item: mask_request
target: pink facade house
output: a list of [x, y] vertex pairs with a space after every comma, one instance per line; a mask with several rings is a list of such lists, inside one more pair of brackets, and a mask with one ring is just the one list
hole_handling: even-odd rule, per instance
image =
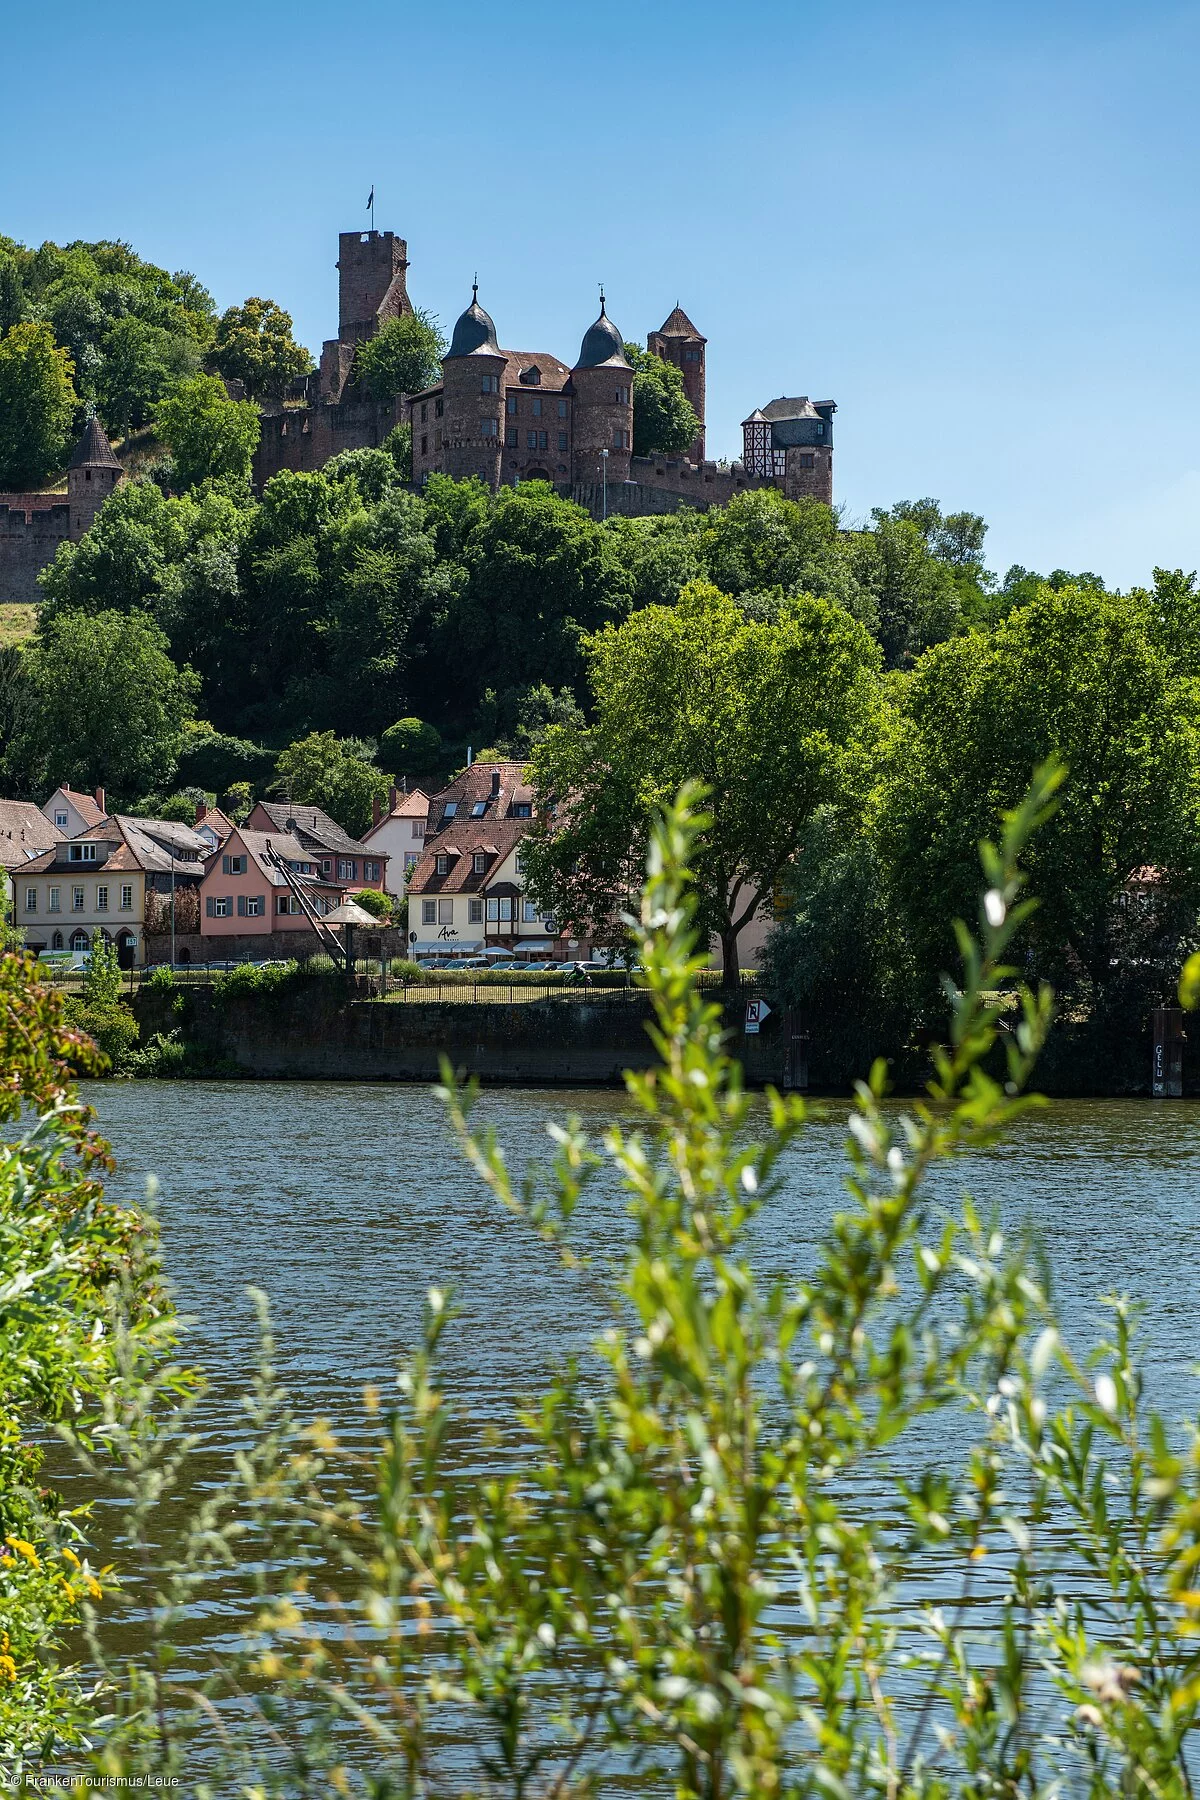
[[236, 826], [222, 844], [208, 857], [200, 891], [200, 930], [202, 937], [218, 939], [285, 932], [312, 933], [313, 925], [279, 862], [284, 863], [313, 908], [321, 917], [333, 911], [344, 897], [347, 885], [321, 875], [319, 863], [297, 837], [285, 831], [260, 832]]

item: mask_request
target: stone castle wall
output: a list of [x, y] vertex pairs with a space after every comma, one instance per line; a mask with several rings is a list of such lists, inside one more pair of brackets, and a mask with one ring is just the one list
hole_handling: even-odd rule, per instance
[[58, 546], [70, 538], [70, 507], [65, 496], [38, 494], [0, 494], [0, 604], [37, 602], [41, 594], [37, 578], [40, 572], [55, 556]]

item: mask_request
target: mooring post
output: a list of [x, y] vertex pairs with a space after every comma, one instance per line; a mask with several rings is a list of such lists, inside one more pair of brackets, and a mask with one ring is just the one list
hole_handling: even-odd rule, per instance
[[1183, 1053], [1184, 1035], [1182, 1010], [1177, 1007], [1157, 1007], [1152, 1012], [1153, 1034], [1151, 1092], [1153, 1097], [1183, 1097]]

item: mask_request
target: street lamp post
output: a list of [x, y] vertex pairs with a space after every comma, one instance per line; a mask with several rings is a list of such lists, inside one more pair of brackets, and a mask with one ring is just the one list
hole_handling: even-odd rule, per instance
[[607, 520], [607, 465], [610, 451], [606, 448], [601, 448], [602, 483], [602, 519]]

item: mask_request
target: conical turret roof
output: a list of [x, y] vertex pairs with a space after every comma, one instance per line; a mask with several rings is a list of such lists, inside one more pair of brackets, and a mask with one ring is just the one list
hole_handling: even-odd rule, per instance
[[89, 420], [70, 460], [69, 467], [74, 468], [92, 466], [122, 467], [98, 419], [93, 415]]
[[471, 304], [459, 317], [455, 325], [446, 359], [476, 355], [501, 357], [503, 353], [499, 348], [494, 324], [490, 316], [478, 303], [478, 283], [473, 285], [473, 299]]
[[624, 352], [624, 344], [620, 331], [606, 315], [604, 297], [602, 293], [600, 315], [584, 335], [576, 368], [586, 368], [610, 366], [628, 369], [629, 365]]
[[678, 303], [659, 330], [658, 336], [695, 339], [702, 342], [706, 342]]

